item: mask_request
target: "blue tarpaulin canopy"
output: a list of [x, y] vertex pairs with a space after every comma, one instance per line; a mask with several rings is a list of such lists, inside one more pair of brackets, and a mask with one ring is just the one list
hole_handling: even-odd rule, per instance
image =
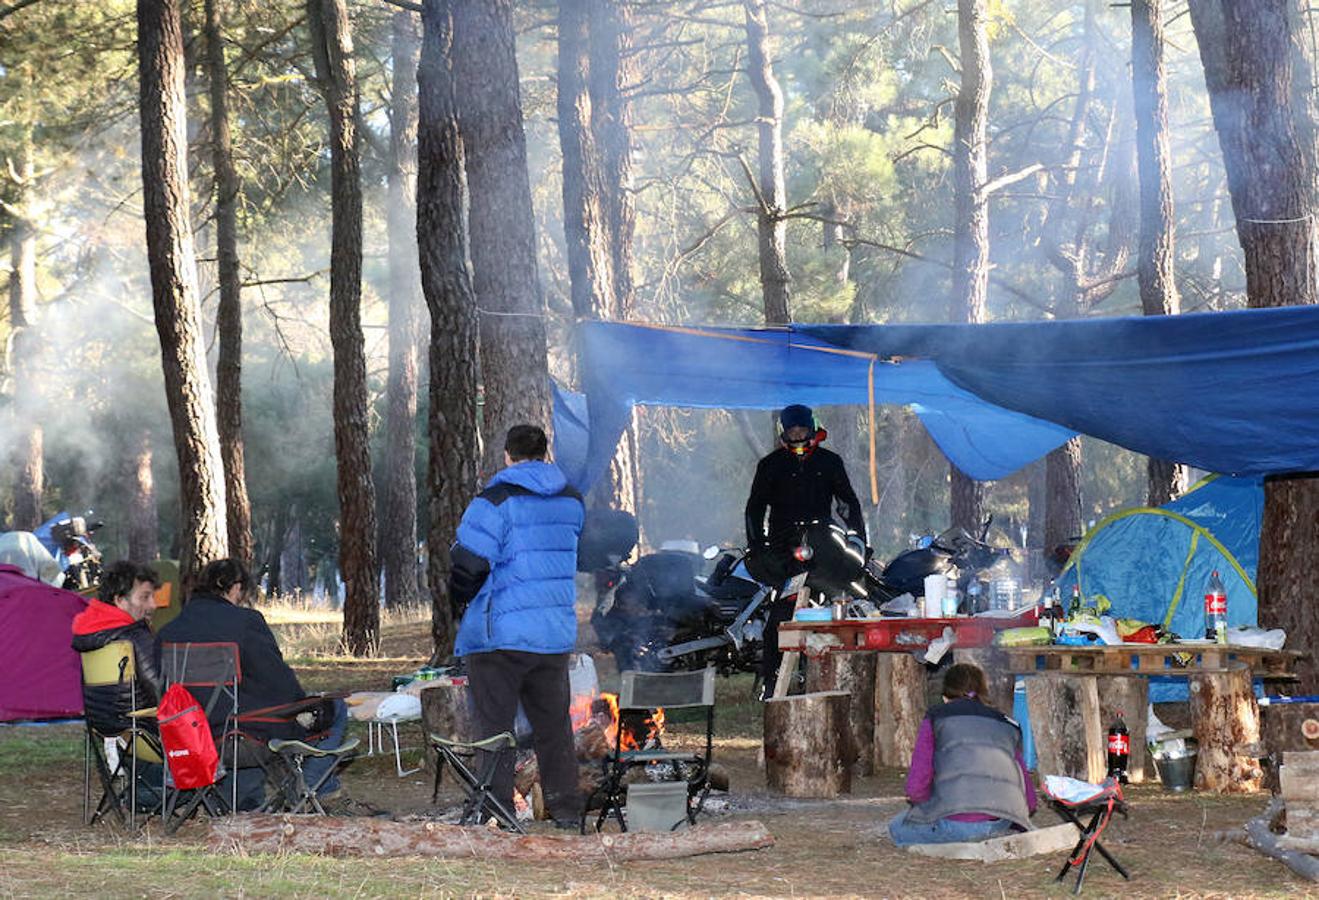
[[1319, 306], [1182, 315], [971, 325], [797, 325], [774, 329], [692, 328], [590, 321], [581, 325], [583, 400], [559, 391], [556, 404], [556, 457], [576, 487], [587, 489], [606, 468], [634, 403], [706, 408], [777, 408], [792, 402], [811, 404], [910, 404], [945, 455], [967, 475], [982, 480], [1004, 477], [1080, 432], [1144, 453], [1220, 472], [1249, 475], [1319, 470]]

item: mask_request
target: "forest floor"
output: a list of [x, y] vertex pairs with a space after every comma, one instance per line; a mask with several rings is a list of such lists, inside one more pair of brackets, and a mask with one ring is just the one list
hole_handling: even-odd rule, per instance
[[[0, 728], [0, 896], [286, 897], [507, 895], [662, 896], [746, 896], [1063, 897], [1070, 887], [1053, 884], [1061, 854], [991, 864], [931, 860], [894, 849], [883, 826], [904, 807], [900, 769], [854, 780], [853, 794], [839, 801], [790, 801], [767, 794], [756, 760], [761, 724], [747, 678], [720, 681], [715, 756], [731, 773], [731, 793], [717, 802], [711, 821], [750, 817], [764, 822], [776, 839], [774, 849], [661, 862], [612, 864], [556, 863], [526, 864], [496, 860], [334, 859], [295, 854], [274, 856], [207, 853], [204, 847], [209, 827], [196, 819], [168, 837], [155, 822], [136, 836], [110, 824], [81, 825], [82, 732], [79, 725]], [[1166, 793], [1154, 784], [1130, 787], [1131, 818], [1114, 820], [1102, 839], [1134, 875], [1128, 884], [1097, 858], [1086, 879], [1087, 896], [1302, 897], [1314, 889], [1278, 864], [1239, 845], [1214, 841], [1213, 832], [1235, 826], [1262, 810], [1265, 798]], [[425, 622], [387, 622], [380, 659], [357, 661], [329, 656], [335, 632], [294, 634], [284, 625], [281, 637], [308, 689], [388, 689], [390, 676], [422, 665], [428, 642]], [[343, 777], [350, 797], [398, 815], [433, 813], [428, 771], [398, 779], [391, 755], [359, 758]], [[666, 731], [672, 743], [699, 740], [699, 724], [671, 716]], [[420, 730], [405, 729], [405, 764], [418, 765]], [[1053, 825], [1053, 814], [1042, 810], [1036, 821]], [[439, 808], [452, 807], [455, 795], [444, 793]]]

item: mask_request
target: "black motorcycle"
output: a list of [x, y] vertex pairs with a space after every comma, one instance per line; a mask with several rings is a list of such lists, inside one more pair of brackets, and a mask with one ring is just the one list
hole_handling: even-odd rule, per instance
[[938, 535], [920, 538], [915, 547], [902, 553], [873, 575], [874, 592], [871, 598], [883, 602], [907, 593], [915, 597], [924, 597], [924, 583], [927, 575], [946, 574], [955, 569], [958, 573], [957, 585], [964, 606], [958, 612], [973, 614], [981, 611], [973, 597], [988, 598], [988, 588], [990, 581], [1009, 567], [1012, 561], [1012, 549], [991, 546], [986, 540], [992, 520], [992, 515], [983, 524], [978, 537], [973, 537], [960, 527], [951, 528]]

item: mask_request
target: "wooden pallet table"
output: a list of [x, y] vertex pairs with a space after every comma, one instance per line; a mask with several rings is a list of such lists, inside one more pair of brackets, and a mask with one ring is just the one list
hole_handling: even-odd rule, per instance
[[1149, 677], [1184, 676], [1189, 680], [1192, 727], [1200, 750], [1196, 770], [1197, 788], [1230, 794], [1260, 790], [1260, 715], [1253, 691], [1254, 678], [1278, 681], [1295, 680], [1294, 666], [1305, 652], [1205, 643], [1000, 648], [1010, 671], [1026, 677], [1028, 709], [1041, 773], [1066, 775], [1097, 782], [1105, 775], [1104, 734], [1108, 723], [1121, 711], [1130, 731], [1130, 769], [1136, 777], [1143, 773]]

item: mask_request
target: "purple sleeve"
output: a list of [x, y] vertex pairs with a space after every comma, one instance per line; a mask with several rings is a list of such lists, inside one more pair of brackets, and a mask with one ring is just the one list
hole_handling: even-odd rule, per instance
[[934, 737], [930, 721], [927, 717], [920, 725], [914, 748], [907, 778], [905, 792], [908, 800], [914, 803], [921, 803], [929, 799], [932, 789], [934, 773], [933, 765], [934, 749]]
[[1037, 798], [1036, 789], [1030, 773], [1027, 768], [1020, 747], [1015, 751], [1015, 757], [1023, 776], [1025, 796], [1029, 812], [1032, 814], [1036, 811], [1037, 805]]

